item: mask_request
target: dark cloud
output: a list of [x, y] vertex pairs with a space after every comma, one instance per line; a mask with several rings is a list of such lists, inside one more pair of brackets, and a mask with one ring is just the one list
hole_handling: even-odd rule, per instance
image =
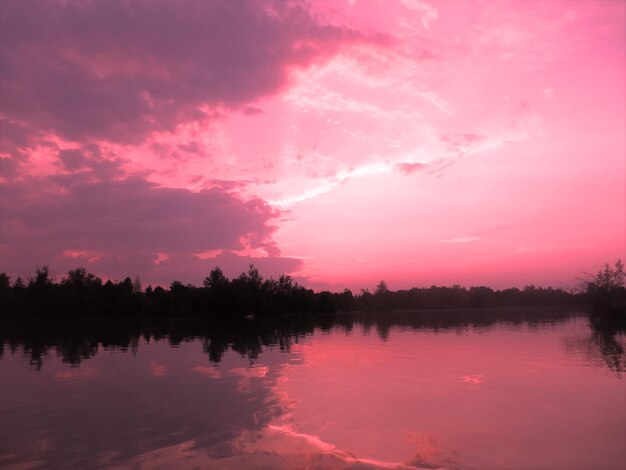
[[15, 120], [28, 122], [33, 129], [50, 130], [66, 138], [77, 140], [101, 138], [119, 142], [139, 142], [149, 131], [168, 129], [183, 121], [199, 119], [211, 114], [210, 106], [242, 107], [261, 96], [274, 93], [287, 83], [290, 69], [304, 66], [334, 54], [343, 43], [367, 40], [355, 32], [318, 23], [301, 3], [276, 1], [214, 1], [191, 2], [159, 1], [83, 1], [79, 2], [43, 1], [27, 2], [6, 0], [0, 3], [0, 86], [3, 114]]
[[[278, 254], [271, 238], [274, 228], [271, 222], [279, 214], [260, 199], [243, 199], [235, 192], [217, 186], [197, 192], [181, 189], [163, 188], [136, 176], [120, 180], [100, 178], [94, 171], [84, 172], [6, 182], [0, 187], [2, 197], [0, 201], [0, 246], [3, 270], [14, 272], [55, 261], [67, 251], [85, 253], [85, 259], [98, 257], [125, 266], [131, 264], [137, 272], [152, 266], [152, 261], [159, 252], [175, 257], [213, 250], [240, 250], [246, 248], [267, 248], [268, 253]], [[74, 164], [84, 165], [84, 155], [74, 152], [64, 155]]]
[[5, 178], [10, 178], [14, 177], [17, 173], [18, 166], [19, 166], [18, 162], [14, 159], [7, 157], [0, 157], [0, 177]]
[[247, 106], [243, 109], [243, 113], [246, 115], [253, 115], [264, 114], [263, 110], [257, 107], [253, 106]]
[[[19, 123], [9, 119], [5, 118], [0, 115], [0, 157], [7, 159], [11, 159], [13, 164], [18, 165], [28, 159], [28, 153], [25, 149], [31, 145], [39, 136], [37, 131], [29, 126], [25, 123]], [[3, 99], [2, 90], [0, 87], [0, 111], [1, 113]]]
[[75, 149], [71, 149], [67, 150], [63, 150], [59, 151], [59, 158], [65, 168], [70, 171], [74, 171], [79, 170], [84, 168], [89, 164], [89, 160], [84, 154], [81, 150]]
[[[50, 181], [62, 185], [68, 185], [73, 186], [79, 181], [91, 181], [89, 182], [117, 179], [123, 178], [125, 174], [121, 167], [125, 160], [115, 155], [105, 155], [97, 145], [89, 144], [76, 149], [57, 149], [59, 165], [64, 172], [49, 177]], [[82, 178], [75, 175], [68, 175], [67, 172], [71, 173], [82, 172]]]
[[[194, 282], [212, 263], [224, 265], [225, 270], [242, 271], [251, 261], [270, 274], [297, 269], [301, 261], [282, 257], [272, 238], [274, 218], [280, 215], [261, 199], [240, 197], [242, 182], [211, 180], [200, 174], [196, 180], [209, 188], [198, 192], [160, 187], [145, 179], [146, 174], [131, 173], [118, 144], [141, 144], [152, 131], [172, 131], [177, 124], [202, 119], [221, 119], [230, 108], [250, 115], [264, 112], [253, 104], [288, 85], [291, 71], [331, 57], [346, 44], [381, 41], [344, 28], [325, 25], [311, 15], [304, 2], [268, 1], [75, 1], [0, 1], [0, 252], [1, 270], [19, 274], [47, 263], [59, 272], [82, 264], [105, 276], [119, 276], [135, 273], [165, 282], [173, 277]], [[193, 140], [151, 150], [175, 156], [179, 165], [190, 155], [210, 156], [210, 151]], [[239, 256], [232, 252], [245, 248], [263, 248], [270, 256], [258, 259]], [[192, 254], [214, 250], [225, 251], [214, 260], [201, 260]], [[78, 148], [62, 149], [58, 139], [78, 142]], [[167, 253], [168, 259], [155, 263], [158, 253]]]

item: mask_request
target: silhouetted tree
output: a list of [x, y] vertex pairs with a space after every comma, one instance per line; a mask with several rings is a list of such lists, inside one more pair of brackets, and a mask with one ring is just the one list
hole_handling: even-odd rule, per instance
[[384, 280], [381, 280], [377, 285], [375, 291], [375, 295], [381, 295], [385, 294], [389, 292], [388, 286]]
[[22, 278], [18, 276], [18, 277], [14, 283], [13, 286], [14, 289], [20, 290], [25, 288], [25, 284]]
[[53, 276], [50, 274], [48, 266], [44, 266], [36, 270], [36, 274], [28, 279], [28, 286], [32, 288], [42, 288], [51, 285], [54, 281]]
[[210, 289], [215, 289], [217, 290], [222, 288], [228, 283], [228, 279], [224, 276], [222, 271], [219, 267], [216, 267], [210, 272], [209, 276], [205, 277], [203, 284], [205, 288]]
[[10, 286], [10, 277], [5, 273], [0, 273], [0, 289], [8, 289]]
[[624, 286], [624, 266], [620, 258], [611, 266], [607, 263], [599, 271], [592, 275], [587, 275], [586, 284], [586, 293], [587, 297], [594, 307], [599, 311], [617, 310], [623, 313], [626, 309], [626, 290]]
[[321, 291], [316, 297], [314, 307], [314, 311], [321, 313], [331, 313], [337, 310], [333, 301], [333, 294], [327, 291]]
[[[11, 304], [13, 300], [13, 293], [11, 290], [10, 281], [10, 277], [5, 273], [0, 273], [0, 308], [5, 309], [10, 308]], [[3, 345], [0, 345], [0, 349], [2, 349]]]
[[128, 296], [132, 293], [134, 288], [133, 283], [130, 277], [126, 277], [119, 285], [119, 287], [122, 293]]
[[102, 285], [102, 280], [91, 273], [87, 273], [84, 268], [76, 268], [78, 269], [68, 271], [68, 277], [61, 281], [61, 287], [67, 287], [75, 291], [82, 291], [88, 289], [93, 289]]

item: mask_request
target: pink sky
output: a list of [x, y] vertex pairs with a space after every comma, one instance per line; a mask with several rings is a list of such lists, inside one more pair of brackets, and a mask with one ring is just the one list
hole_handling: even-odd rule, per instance
[[105, 278], [141, 277], [144, 282], [168, 284], [174, 279], [197, 284], [217, 264], [232, 278], [253, 262], [266, 277], [288, 272], [305, 285], [318, 289], [371, 288], [382, 278], [394, 289], [433, 284], [489, 285], [495, 287], [534, 285], [570, 287], [581, 272], [626, 255], [626, 2], [341, 0], [302, 2], [1, 2], [0, 16], [0, 270], [21, 277], [48, 263], [58, 275], [80, 265]]

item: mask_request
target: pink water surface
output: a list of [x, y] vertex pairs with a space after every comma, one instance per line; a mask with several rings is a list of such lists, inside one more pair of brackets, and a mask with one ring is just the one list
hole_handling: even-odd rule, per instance
[[253, 360], [229, 349], [218, 363], [208, 361], [201, 340], [185, 341], [174, 347], [164, 341], [140, 341], [134, 351], [102, 349], [77, 367], [64, 364], [53, 354], [45, 357], [39, 371], [24, 359], [19, 347], [14, 355], [6, 351], [0, 362], [0, 465], [11, 468], [64, 466], [130, 468], [188, 468], [194, 465], [218, 469], [279, 468], [313, 468], [586, 469], [619, 469], [626, 463], [626, 385], [623, 366], [610, 369], [583, 316], [546, 323], [497, 324], [483, 327], [416, 328], [393, 326], [387, 331], [355, 324], [351, 330], [339, 326], [298, 339], [288, 351], [268, 346]]

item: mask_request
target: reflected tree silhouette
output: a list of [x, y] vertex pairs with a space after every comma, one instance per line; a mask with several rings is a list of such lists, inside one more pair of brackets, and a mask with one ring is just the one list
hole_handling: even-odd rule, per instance
[[626, 371], [626, 357], [624, 354], [624, 342], [626, 342], [626, 325], [623, 318], [609, 318], [595, 314], [591, 314], [589, 320], [592, 331], [591, 341], [599, 348], [602, 357], [607, 366], [619, 376]]
[[[352, 312], [263, 315], [252, 318], [226, 317], [217, 318], [196, 316], [174, 317], [105, 316], [81, 318], [0, 318], [0, 340], [13, 355], [19, 351], [37, 368], [41, 368], [49, 354], [56, 354], [66, 363], [78, 365], [104, 350], [136, 350], [141, 341], [165, 341], [174, 346], [188, 341], [201, 340], [203, 349], [211, 362], [218, 363], [229, 349], [254, 361], [265, 347], [276, 346], [286, 352], [303, 337], [312, 335], [316, 330], [326, 331], [339, 327], [348, 334], [357, 326], [367, 333], [373, 329], [382, 341], [386, 340], [395, 328], [434, 332], [450, 330], [489, 329], [499, 324], [513, 326], [526, 325], [530, 327], [565, 321], [575, 315], [571, 310], [515, 308], [511, 309], [435, 310], [379, 312]], [[593, 329], [606, 354], [624, 353], [611, 340], [610, 330]]]
[[580, 355], [584, 355], [589, 361], [604, 365], [613, 372], [620, 378], [626, 371], [626, 356], [625, 352], [626, 340], [626, 327], [623, 322], [610, 317], [600, 316], [595, 311], [587, 314], [590, 329], [590, 333], [585, 336], [577, 336], [564, 339], [565, 349], [572, 354]]

